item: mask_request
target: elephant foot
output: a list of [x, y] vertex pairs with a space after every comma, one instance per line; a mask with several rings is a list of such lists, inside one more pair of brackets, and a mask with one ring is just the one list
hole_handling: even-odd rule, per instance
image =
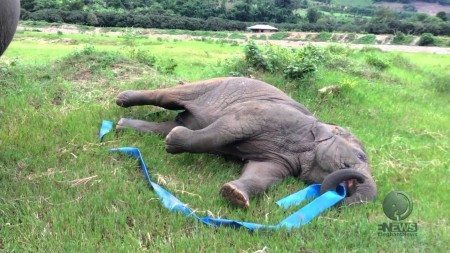
[[120, 93], [116, 98], [116, 103], [117, 105], [125, 108], [138, 104], [142, 98], [142, 94], [140, 93], [142, 92], [129, 90], [130, 91], [125, 91]]
[[243, 192], [242, 192], [236, 187], [230, 183], [226, 183], [221, 189], [220, 192], [222, 196], [226, 199], [232, 204], [239, 207], [244, 208], [248, 208], [249, 206], [249, 201], [248, 199]]
[[192, 131], [185, 127], [181, 126], [176, 126], [178, 127], [173, 128], [166, 137], [165, 142], [166, 143], [165, 148], [168, 153], [174, 154], [181, 153], [186, 151], [186, 144], [188, 144], [190, 140], [190, 138]]
[[123, 118], [122, 118], [117, 122], [116, 127], [116, 131], [120, 132], [121, 131], [129, 127], [127, 125], [127, 120], [129, 119]]

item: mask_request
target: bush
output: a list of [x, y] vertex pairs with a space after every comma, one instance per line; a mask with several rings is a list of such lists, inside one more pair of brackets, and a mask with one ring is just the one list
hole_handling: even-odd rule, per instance
[[178, 65], [174, 59], [170, 59], [166, 60], [165, 59], [159, 61], [157, 67], [158, 70], [166, 74], [173, 74], [175, 71], [175, 69]]
[[368, 34], [370, 35], [365, 35], [357, 39], [356, 39], [354, 43], [359, 44], [374, 44], [375, 42], [376, 36], [372, 34]]
[[409, 44], [413, 41], [413, 36], [409, 35], [405, 35], [405, 34], [401, 32], [397, 32], [399, 33], [396, 33], [393, 39], [392, 44], [400, 45], [404, 45]]
[[331, 33], [327, 32], [322, 32], [320, 33], [319, 33], [316, 39], [318, 41], [329, 41], [331, 39], [332, 35]]
[[436, 41], [435, 37], [430, 33], [426, 33], [422, 34], [419, 40], [418, 45], [420, 46], [424, 46], [435, 45]]
[[245, 59], [248, 64], [256, 69], [267, 70], [267, 64], [260, 50], [254, 41], [250, 41], [245, 47], [244, 49], [245, 55]]
[[397, 32], [399, 33], [396, 33], [394, 37], [392, 42], [394, 43], [392, 44], [404, 44], [404, 42], [406, 38], [405, 34], [401, 32]]
[[286, 78], [293, 79], [298, 79], [306, 77], [307, 75], [312, 73], [316, 71], [316, 67], [313, 63], [305, 61], [299, 61], [301, 62], [297, 62], [289, 64], [284, 71], [284, 75]]
[[[311, 75], [317, 70], [317, 66], [324, 63], [328, 58], [328, 56], [323, 49], [312, 46], [308, 46], [298, 49], [291, 49], [279, 47], [273, 47], [269, 46], [261, 49], [252, 41], [245, 46], [245, 61], [249, 67], [257, 70], [270, 72], [271, 73], [282, 74], [285, 78], [294, 79], [301, 79]], [[240, 68], [238, 72], [243, 72]]]
[[63, 22], [62, 14], [61, 16], [62, 11], [55, 9], [43, 9], [29, 14], [29, 18], [32, 20], [44, 20], [50, 22]]
[[85, 24], [86, 20], [85, 14], [81, 11], [73, 11], [69, 12], [65, 15], [63, 17], [64, 22], [75, 24]]
[[132, 48], [130, 51], [130, 54], [131, 58], [135, 59], [139, 62], [148, 66], [152, 67], [155, 65], [156, 61], [156, 57], [148, 52], [148, 51], [141, 49]]

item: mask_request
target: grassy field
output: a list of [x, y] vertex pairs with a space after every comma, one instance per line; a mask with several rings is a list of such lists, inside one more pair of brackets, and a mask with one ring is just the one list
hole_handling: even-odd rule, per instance
[[[136, 44], [140, 44], [147, 45], [155, 42], [149, 42], [144, 38], [158, 38], [166, 40], [179, 40], [212, 41], [223, 44], [237, 45], [253, 40], [279, 41], [282, 40], [288, 41], [323, 42], [337, 42], [334, 38], [339, 37], [338, 42], [344, 43], [357, 44], [404, 45], [418, 46], [419, 37], [411, 35], [395, 36], [397, 35], [386, 35], [362, 34], [337, 32], [332, 33], [326, 32], [294, 32], [282, 31], [275, 33], [262, 34], [239, 31], [196, 31], [173, 29], [147, 29], [139, 28], [133, 29], [127, 28], [107, 27], [99, 28], [88, 26], [60, 23], [52, 23], [33, 21], [21, 21], [19, 31], [27, 37], [53, 39], [55, 43], [62, 42], [66, 44], [94, 43], [98, 44], [103, 43], [107, 45], [115, 44], [115, 42], [108, 42], [108, 36], [119, 37], [125, 40], [125, 45]], [[450, 38], [447, 36], [434, 36], [435, 44], [427, 46], [445, 47], [449, 47], [450, 43]], [[346, 19], [345, 14], [334, 13], [333, 15], [341, 16], [342, 19]], [[331, 35], [325, 38], [321, 37], [325, 33]], [[100, 33], [100, 36], [93, 37], [92, 34], [97, 34]], [[50, 57], [53, 55], [46, 55], [42, 57]], [[327, 15], [332, 14], [323, 12]]]
[[[449, 85], [450, 56], [442, 55], [382, 53], [369, 48], [357, 51], [336, 47], [326, 49], [332, 56], [328, 62], [320, 66], [315, 76], [304, 80], [288, 80], [277, 74], [251, 71], [252, 75], [277, 86], [309, 108], [321, 120], [338, 124], [349, 129], [364, 142], [371, 161], [374, 176], [379, 187], [379, 197], [375, 202], [360, 206], [331, 210], [299, 230], [253, 233], [228, 228], [212, 229], [164, 209], [147, 185], [133, 160], [106, 152], [109, 147], [136, 146], [141, 149], [156, 178], [202, 216], [206, 214], [269, 224], [276, 223], [288, 214], [276, 208], [275, 201], [304, 187], [303, 183], [291, 178], [253, 200], [248, 211], [231, 208], [218, 194], [221, 185], [239, 175], [241, 165], [221, 157], [203, 154], [170, 155], [165, 152], [163, 139], [155, 135], [144, 135], [131, 131], [109, 135], [104, 143], [99, 143], [96, 136], [101, 119], [117, 120], [126, 117], [159, 121], [172, 117], [175, 113], [152, 107], [121, 109], [114, 104], [115, 95], [122, 90], [167, 87], [182, 81], [191, 81], [226, 75], [235, 70], [232, 59], [243, 57], [243, 47], [208, 41], [179, 41], [141, 38], [133, 35], [117, 37], [83, 35], [79, 34], [58, 36], [29, 31], [20, 33], [0, 62], [0, 251], [13, 252], [91, 252], [98, 251], [121, 252], [147, 251], [154, 252], [253, 252], [264, 249], [268, 252], [327, 252], [332, 251], [359, 252], [390, 251], [448, 252], [450, 248], [448, 211], [449, 205], [450, 94]], [[378, 224], [389, 221], [382, 211], [382, 199], [390, 190], [404, 190], [414, 200], [414, 211], [406, 221], [418, 223], [418, 234], [413, 237], [387, 237], [378, 235]], [[342, 89], [340, 94], [323, 97], [316, 90], [327, 85], [339, 85]]]

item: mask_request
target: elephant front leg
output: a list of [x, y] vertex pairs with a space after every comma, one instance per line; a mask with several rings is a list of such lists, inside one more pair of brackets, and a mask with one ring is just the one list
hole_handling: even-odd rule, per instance
[[220, 193], [226, 199], [233, 205], [244, 208], [248, 208], [250, 198], [255, 195], [262, 193], [268, 189], [272, 185], [282, 180], [290, 174], [287, 169], [282, 165], [272, 162], [263, 162], [249, 161], [244, 167], [241, 177], [237, 180], [229, 182], [222, 186]]
[[121, 130], [127, 128], [131, 128], [136, 130], [140, 132], [151, 133], [155, 133], [161, 135], [165, 137], [172, 129], [179, 125], [179, 124], [174, 121], [160, 122], [149, 122], [140, 120], [136, 120], [123, 118], [121, 119], [120, 119], [116, 126], [116, 130]]

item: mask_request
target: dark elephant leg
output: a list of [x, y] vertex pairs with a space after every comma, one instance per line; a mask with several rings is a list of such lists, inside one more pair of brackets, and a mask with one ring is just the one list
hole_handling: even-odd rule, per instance
[[168, 109], [178, 110], [181, 109], [185, 109], [187, 103], [194, 100], [203, 95], [215, 86], [208, 85], [207, 82], [205, 83], [199, 83], [187, 85], [173, 87], [173, 88], [150, 90], [133, 90], [125, 91], [119, 94], [116, 99], [116, 102], [119, 106], [126, 107], [141, 105], [153, 105], [162, 107]]
[[267, 190], [268, 187], [282, 180], [290, 174], [284, 166], [271, 162], [263, 162], [249, 161], [244, 167], [243, 172], [240, 178], [225, 184], [220, 191], [221, 195], [231, 203], [237, 206], [245, 208], [249, 207], [249, 199], [253, 196], [262, 193]]
[[173, 154], [185, 152], [198, 153], [212, 153], [218, 151], [226, 145], [241, 139], [245, 138], [245, 133], [242, 132], [241, 124], [235, 124], [234, 116], [229, 116], [220, 118], [216, 121], [207, 127], [199, 130], [192, 130], [182, 126], [178, 126], [172, 129], [172, 131], [166, 136], [166, 151]]
[[140, 120], [136, 120], [123, 118], [122, 117], [117, 124], [116, 129], [119, 130], [127, 128], [131, 128], [136, 130], [140, 132], [150, 133], [154, 133], [162, 135], [164, 137], [175, 127], [179, 125], [178, 123], [174, 121], [160, 122], [149, 122]]
[[159, 106], [167, 109], [174, 110], [180, 110], [185, 108], [182, 102], [176, 94], [165, 89], [159, 90], [135, 90], [125, 91], [121, 93], [117, 96], [116, 101], [117, 105], [124, 107], [128, 107], [142, 105], [150, 105]]

